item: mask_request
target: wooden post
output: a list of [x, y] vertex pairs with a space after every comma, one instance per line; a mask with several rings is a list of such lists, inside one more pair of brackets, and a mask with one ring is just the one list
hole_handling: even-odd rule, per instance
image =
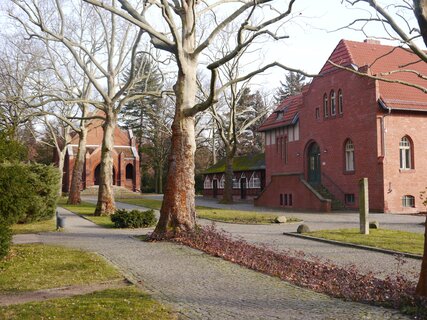
[[368, 178], [363, 178], [359, 180], [359, 205], [360, 227], [360, 233], [363, 234], [369, 234], [369, 199], [368, 182]]

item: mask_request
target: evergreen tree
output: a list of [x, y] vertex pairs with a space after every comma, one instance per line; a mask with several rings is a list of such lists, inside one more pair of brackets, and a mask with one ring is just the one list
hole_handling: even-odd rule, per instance
[[286, 97], [301, 93], [303, 88], [305, 84], [306, 79], [304, 75], [294, 72], [289, 72], [285, 77], [285, 82], [280, 81], [281, 85], [282, 86], [278, 88], [274, 97], [276, 104], [278, 104], [286, 98]]

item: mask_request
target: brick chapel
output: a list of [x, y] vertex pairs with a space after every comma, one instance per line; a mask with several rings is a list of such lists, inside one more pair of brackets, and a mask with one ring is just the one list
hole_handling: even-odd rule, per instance
[[[138, 154], [136, 142], [131, 130], [126, 131], [116, 127], [114, 133], [114, 148], [112, 152], [113, 162], [113, 184], [117, 186], [121, 186], [133, 191], [140, 191], [140, 178], [139, 163], [140, 159]], [[101, 153], [103, 135], [102, 120], [96, 119], [90, 122], [88, 126], [87, 145], [87, 150], [86, 154], [82, 180], [82, 188], [85, 189], [92, 186], [99, 185]], [[67, 148], [65, 158], [63, 180], [63, 192], [68, 192], [70, 189], [73, 167], [77, 153], [79, 136], [75, 134]]]
[[[382, 45], [378, 41], [368, 40], [361, 42], [341, 40], [317, 76], [300, 94], [286, 98], [258, 129], [265, 137], [266, 187], [255, 201], [255, 205], [307, 210], [328, 211], [345, 208], [358, 209], [358, 180], [367, 176], [369, 183], [369, 205], [371, 211], [393, 213], [410, 213], [426, 211], [419, 196], [427, 185], [427, 95], [418, 89], [396, 83], [379, 81], [368, 77], [374, 75], [391, 80], [399, 80], [427, 88], [427, 81], [416, 74], [427, 75], [427, 64], [406, 49]], [[363, 76], [335, 67], [329, 61], [367, 75]]]

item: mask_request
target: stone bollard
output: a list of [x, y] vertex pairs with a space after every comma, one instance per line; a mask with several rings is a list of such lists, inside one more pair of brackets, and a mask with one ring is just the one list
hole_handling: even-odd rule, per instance
[[369, 234], [369, 199], [368, 182], [368, 178], [363, 178], [359, 180], [359, 205], [360, 227], [360, 233], [363, 234]]
[[65, 217], [61, 217], [58, 212], [57, 210], [56, 212], [56, 226], [57, 230], [62, 229], [60, 228], [65, 228], [65, 219], [66, 219]]

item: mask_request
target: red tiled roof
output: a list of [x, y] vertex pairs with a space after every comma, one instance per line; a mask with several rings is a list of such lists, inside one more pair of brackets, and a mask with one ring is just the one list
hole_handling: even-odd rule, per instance
[[285, 98], [279, 105], [276, 109], [263, 123], [258, 129], [260, 132], [272, 129], [274, 128], [286, 126], [292, 124], [297, 118], [299, 109], [302, 105], [302, 99], [303, 93]]
[[[427, 76], [427, 63], [423, 62], [414, 54], [409, 51], [402, 48], [383, 45], [376, 43], [341, 40], [329, 58], [332, 62], [345, 66], [349, 66], [353, 65], [357, 68], [368, 66], [370, 74], [379, 76], [384, 78], [403, 81], [419, 85], [423, 87], [427, 87], [427, 81], [410, 72], [401, 72], [404, 70], [413, 70]], [[388, 108], [403, 110], [412, 110], [427, 111], [427, 95], [418, 89], [395, 83], [389, 83], [381, 81], [378, 82], [380, 98]], [[319, 74], [323, 74], [336, 69], [330, 63], [326, 62]], [[392, 74], [384, 74], [392, 71], [399, 71]]]

